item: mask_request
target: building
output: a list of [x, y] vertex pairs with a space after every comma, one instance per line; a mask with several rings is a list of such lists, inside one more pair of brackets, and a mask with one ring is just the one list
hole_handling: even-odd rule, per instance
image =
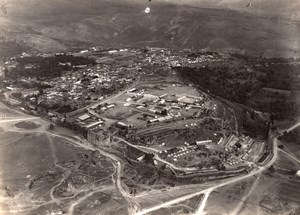
[[174, 95], [168, 95], [164, 97], [164, 98], [166, 102], [170, 102], [173, 103], [174, 101], [174, 103], [178, 102], [178, 98]]
[[203, 141], [196, 141], [196, 144], [199, 146], [203, 145], [212, 144], [212, 140], [205, 140]]
[[144, 97], [147, 101], [152, 101], [157, 99], [160, 97], [150, 94], [144, 94], [143, 98]]
[[178, 97], [178, 101], [181, 103], [188, 104], [194, 104], [195, 103], [195, 99], [187, 97], [188, 96], [183, 96], [179, 98]]
[[89, 114], [85, 114], [77, 118], [81, 121], [84, 121], [90, 118], [91, 116]]
[[132, 93], [136, 91], [136, 88], [133, 88], [129, 90], [128, 89], [127, 93]]
[[137, 158], [137, 161], [141, 162], [145, 157], [145, 154], [143, 154], [143, 155]]
[[109, 105], [105, 108], [110, 109], [116, 106], [115, 105], [115, 104], [111, 104]]
[[114, 54], [118, 52], [117, 50], [111, 50], [107, 52], [110, 54]]
[[99, 120], [99, 121], [94, 122], [86, 126], [87, 129], [89, 129], [93, 127], [97, 126], [104, 123], [104, 121], [103, 120]]
[[157, 144], [160, 142], [167, 142], [165, 141], [169, 138], [177, 138], [178, 136], [178, 132], [172, 129], [166, 128], [159, 129], [155, 129], [149, 128], [150, 129], [146, 129], [143, 131], [140, 130], [135, 133], [132, 137], [132, 138], [137, 139], [135, 138], [139, 139], [140, 142], [144, 144], [151, 144], [149, 145]]
[[109, 137], [109, 133], [100, 127], [98, 126], [95, 127], [95, 128], [88, 130], [87, 139], [88, 141], [94, 145], [98, 146], [101, 145], [106, 144]]

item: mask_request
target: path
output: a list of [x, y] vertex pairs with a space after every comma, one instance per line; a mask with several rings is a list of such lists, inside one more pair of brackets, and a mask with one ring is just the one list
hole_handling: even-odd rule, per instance
[[[247, 175], [245, 175], [231, 179], [204, 190], [200, 191], [180, 197], [152, 207], [144, 209], [136, 213], [135, 215], [143, 215], [172, 205], [175, 204], [185, 201], [199, 195], [204, 194], [209, 195], [209, 193], [216, 189], [224, 186], [227, 185], [238, 182], [245, 179], [249, 178], [266, 170], [275, 162], [278, 156], [278, 146], [277, 148], [278, 143], [277, 138], [273, 138], [273, 156], [269, 163], [262, 167], [256, 167], [258, 168]], [[201, 208], [201, 204], [200, 206], [200, 210]]]
[[195, 215], [202, 215], [204, 213], [204, 209], [205, 207], [210, 194], [213, 190], [214, 189], [208, 189], [205, 193], [203, 199], [202, 199], [200, 204], [198, 208], [195, 213]]

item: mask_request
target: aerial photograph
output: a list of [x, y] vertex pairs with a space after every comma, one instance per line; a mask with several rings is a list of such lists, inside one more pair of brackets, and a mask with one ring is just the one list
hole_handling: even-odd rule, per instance
[[275, 215], [300, 215], [300, 0], [0, 0], [0, 215]]

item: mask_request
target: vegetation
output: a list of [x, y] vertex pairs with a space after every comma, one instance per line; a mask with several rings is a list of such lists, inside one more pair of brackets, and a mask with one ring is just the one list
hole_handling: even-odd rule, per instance
[[285, 132], [284, 135], [279, 138], [279, 139], [284, 141], [289, 142], [296, 143], [294, 144], [300, 145], [300, 129], [296, 129], [294, 130], [293, 130], [289, 132]]
[[63, 54], [61, 55], [56, 55], [52, 57], [42, 57], [38, 56], [17, 58], [17, 62], [18, 64], [16, 68], [10, 71], [6, 70], [5, 73], [6, 77], [13, 79], [21, 77], [35, 77], [39, 78], [50, 77], [57, 77], [61, 76], [63, 71], [72, 70], [73, 66], [84, 65], [94, 65], [96, 64], [94, 60], [89, 58], [79, 56], [75, 56]]
[[[184, 78], [191, 81], [195, 84], [199, 85], [202, 87], [208, 89], [212, 93], [227, 99], [233, 101], [244, 104], [249, 98], [250, 93], [257, 92], [259, 88], [258, 82], [253, 81], [252, 74], [248, 73], [238, 72], [232, 72], [229, 67], [224, 66], [224, 67], [215, 68], [205, 67], [192, 68], [188, 67], [182, 67], [176, 69]], [[247, 82], [244, 80], [248, 80]]]
[[51, 123], [49, 126], [50, 131], [51, 130], [54, 130], [55, 127], [54, 124]]
[[[207, 63], [201, 63], [201, 66], [191, 67], [178, 67], [174, 68], [181, 76], [185, 80], [194, 84], [203, 90], [205, 88], [207, 92], [226, 99], [230, 101], [246, 105], [263, 112], [273, 113], [275, 119], [281, 120], [287, 118], [292, 118], [299, 114], [299, 105], [292, 96], [295, 90], [300, 90], [300, 81], [298, 81], [297, 75], [300, 68], [299, 64], [293, 64], [290, 60], [276, 59], [246, 58], [244, 55], [243, 58], [231, 57], [227, 59], [222, 59], [222, 61], [211, 64]], [[270, 89], [271, 93], [266, 95], [262, 95], [261, 89]], [[256, 99], [260, 95], [260, 99]]]

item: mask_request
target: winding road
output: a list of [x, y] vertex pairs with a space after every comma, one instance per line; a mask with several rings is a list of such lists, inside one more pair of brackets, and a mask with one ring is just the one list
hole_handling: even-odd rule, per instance
[[[234, 183], [238, 182], [259, 174], [266, 170], [273, 165], [276, 160], [278, 156], [278, 141], [277, 137], [274, 137], [272, 141], [273, 146], [272, 159], [265, 165], [261, 167], [262, 166], [257, 166], [255, 170], [250, 173], [246, 175], [234, 178], [211, 187], [194, 193], [179, 197], [152, 207], [146, 208], [134, 214], [137, 215], [143, 215], [160, 209], [174, 205], [200, 195], [204, 194], [204, 198], [201, 202], [196, 213], [198, 215], [202, 215], [206, 213], [204, 211], [206, 203], [210, 193], [216, 189]], [[300, 126], [300, 122], [284, 130], [289, 132], [294, 129]], [[252, 188], [248, 194], [244, 197], [246, 199], [251, 194], [251, 190], [255, 189], [256, 184], [257, 180], [253, 185]], [[235, 210], [238, 212], [242, 205], [239, 205], [237, 209]]]
[[[100, 154], [112, 160], [115, 167], [115, 185], [118, 191], [123, 197], [126, 200], [129, 214], [140, 215], [147, 214], [151, 212], [156, 211], [160, 209], [174, 205], [200, 195], [204, 195], [196, 211], [196, 215], [201, 215], [205, 214], [205, 207], [207, 202], [210, 195], [214, 190], [227, 185], [238, 182], [259, 174], [266, 170], [273, 165], [277, 158], [279, 150], [277, 146], [279, 141], [276, 136], [272, 140], [273, 147], [272, 158], [266, 165], [262, 166], [256, 166], [249, 174], [233, 178], [223, 181], [218, 184], [205, 189], [194, 192], [156, 205], [151, 207], [140, 209], [139, 205], [135, 202], [135, 198], [125, 191], [122, 186], [121, 178], [123, 170], [123, 166], [122, 162], [118, 157], [103, 150], [98, 148], [93, 147], [91, 144], [84, 140], [76, 140], [72, 138], [67, 137], [63, 135], [43, 130], [37, 130], [35, 131], [15, 131], [18, 132], [34, 132], [47, 134], [55, 137], [59, 137], [66, 140], [71, 144], [77, 147], [83, 148], [83, 149], [95, 151], [98, 150]], [[72, 202], [69, 208], [68, 214], [72, 214], [77, 204], [81, 201], [97, 192], [101, 192], [101, 191], [107, 188], [100, 187], [93, 190], [83, 197], [77, 201]], [[8, 119], [0, 120], [0, 123], [9, 122], [28, 120], [33, 120], [39, 117], [23, 117], [25, 118], [13, 119]], [[57, 200], [54, 196], [53, 193], [56, 187], [58, 187], [68, 175], [71, 172], [65, 172], [64, 176], [60, 182], [55, 186], [51, 190], [51, 194], [52, 202], [57, 202]], [[298, 127], [300, 124], [299, 122], [289, 128], [284, 130], [285, 131], [289, 132]], [[242, 199], [247, 199], [250, 195], [255, 186], [257, 181], [253, 185], [249, 193]], [[234, 213], [238, 213], [243, 205], [244, 204], [239, 204]], [[142, 148], [129, 143], [120, 138], [123, 141], [127, 144], [131, 145], [140, 149]], [[298, 159], [290, 155], [294, 159], [299, 162]], [[149, 150], [146, 146], [144, 150]], [[152, 151], [156, 152], [155, 150]]]

